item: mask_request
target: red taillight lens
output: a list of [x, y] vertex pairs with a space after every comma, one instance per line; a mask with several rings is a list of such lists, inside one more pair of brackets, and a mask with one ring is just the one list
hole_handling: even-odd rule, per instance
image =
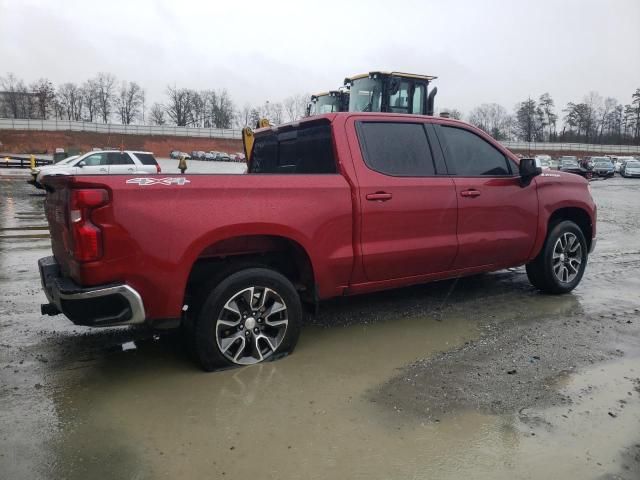
[[95, 208], [103, 205], [108, 202], [108, 192], [103, 189], [81, 189], [77, 190], [72, 190], [71, 195], [71, 210], [87, 208]]
[[102, 232], [100, 228], [92, 222], [91, 215], [91, 210], [107, 204], [109, 200], [109, 196], [107, 191], [103, 189], [79, 189], [70, 191], [69, 214], [69, 228], [71, 232], [69, 249], [76, 260], [83, 262], [94, 261], [99, 259], [102, 255]]
[[161, 168], [157, 163], [156, 167], [157, 169], [157, 173], [161, 173]]

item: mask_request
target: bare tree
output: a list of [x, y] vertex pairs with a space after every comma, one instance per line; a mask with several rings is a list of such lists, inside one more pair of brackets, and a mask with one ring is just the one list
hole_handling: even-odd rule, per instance
[[114, 103], [122, 124], [128, 125], [132, 123], [139, 115], [143, 99], [144, 92], [140, 86], [135, 82], [122, 82], [120, 89]]
[[473, 109], [469, 115], [469, 122], [475, 126], [483, 130], [499, 140], [504, 140], [508, 138], [510, 133], [509, 128], [508, 113], [506, 109], [500, 105], [495, 103], [483, 104]]
[[640, 140], [640, 87], [632, 94], [632, 110], [635, 116], [635, 124], [634, 137], [636, 140]]
[[155, 125], [166, 125], [165, 111], [165, 107], [158, 103], [154, 103], [150, 111], [150, 115], [151, 123]]
[[557, 115], [554, 112], [554, 102], [552, 98], [549, 93], [545, 93], [540, 96], [539, 101], [539, 107], [542, 111], [545, 117], [545, 122], [548, 128], [548, 134], [547, 139], [550, 141], [556, 132]]
[[241, 127], [249, 126], [250, 124], [251, 112], [252, 108], [250, 104], [246, 103], [241, 110], [237, 112], [236, 121], [236, 126]]
[[85, 117], [87, 121], [92, 122], [99, 116], [99, 88], [96, 80], [90, 79], [83, 84], [82, 89], [83, 102], [85, 107], [83, 119]]
[[63, 114], [67, 120], [78, 121], [82, 119], [83, 96], [80, 88], [74, 83], [68, 82], [59, 86], [57, 93], [57, 100]]
[[55, 89], [52, 83], [47, 78], [42, 78], [30, 84], [30, 89], [35, 95], [36, 102], [34, 115], [38, 118], [47, 120], [54, 109]]
[[167, 91], [168, 102], [166, 109], [167, 114], [172, 121], [178, 126], [186, 126], [190, 119], [192, 104], [192, 91], [184, 88], [179, 89], [175, 87], [168, 86]]
[[30, 94], [23, 80], [18, 78], [14, 74], [9, 73], [6, 78], [0, 78], [0, 88], [3, 92], [4, 101], [2, 107], [2, 112], [3, 116], [13, 118], [30, 118], [31, 114], [31, 101], [29, 98]]
[[114, 103], [116, 78], [111, 74], [102, 72], [97, 75], [95, 80], [97, 89], [98, 111], [102, 119], [103, 123], [108, 123], [111, 115], [113, 103]]
[[271, 121], [276, 125], [282, 124], [284, 121], [284, 109], [282, 103], [277, 102], [272, 104], [271, 109]]

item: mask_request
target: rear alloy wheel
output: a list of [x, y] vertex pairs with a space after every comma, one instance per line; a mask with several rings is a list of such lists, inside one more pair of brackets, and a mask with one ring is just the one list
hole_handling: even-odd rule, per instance
[[241, 290], [232, 296], [230, 300], [226, 302], [217, 319], [215, 331], [217, 346], [226, 358], [231, 362], [242, 365], [254, 364], [269, 358], [280, 346], [285, 337], [289, 321], [286, 303], [278, 293], [267, 287], [252, 286]]
[[195, 332], [195, 340], [197, 357], [204, 369], [209, 371], [229, 366], [256, 364], [292, 352], [299, 336], [302, 313], [302, 309], [299, 295], [289, 280], [277, 272], [262, 268], [250, 268], [230, 275], [212, 289], [206, 297], [199, 312]]
[[537, 288], [547, 293], [558, 294], [570, 292], [579, 284], [586, 268], [588, 254], [586, 241], [582, 231], [574, 222], [566, 220], [558, 223], [552, 227], [539, 254], [533, 261], [526, 265], [527, 274], [530, 281]]

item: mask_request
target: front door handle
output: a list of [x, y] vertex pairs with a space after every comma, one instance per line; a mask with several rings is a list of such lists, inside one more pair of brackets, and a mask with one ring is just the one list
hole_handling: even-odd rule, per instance
[[470, 189], [462, 191], [461, 190], [460, 195], [463, 197], [477, 197], [481, 195], [481, 192], [475, 189]]
[[135, 170], [132, 168], [128, 168], [129, 173], [130, 172], [133, 172]]
[[366, 199], [370, 201], [387, 201], [393, 198], [391, 193], [383, 192], [374, 192], [376, 193], [371, 193], [366, 195]]

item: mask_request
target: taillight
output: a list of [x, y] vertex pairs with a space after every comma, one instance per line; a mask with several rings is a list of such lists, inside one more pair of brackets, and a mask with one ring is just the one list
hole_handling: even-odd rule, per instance
[[86, 262], [98, 260], [102, 255], [102, 232], [99, 226], [92, 223], [91, 214], [92, 210], [108, 203], [109, 199], [107, 190], [101, 189], [77, 189], [70, 192], [68, 225], [70, 232], [69, 244], [68, 247], [76, 261]]
[[161, 168], [159, 164], [156, 164], [157, 173], [159, 173], [157, 174], [161, 173]]

